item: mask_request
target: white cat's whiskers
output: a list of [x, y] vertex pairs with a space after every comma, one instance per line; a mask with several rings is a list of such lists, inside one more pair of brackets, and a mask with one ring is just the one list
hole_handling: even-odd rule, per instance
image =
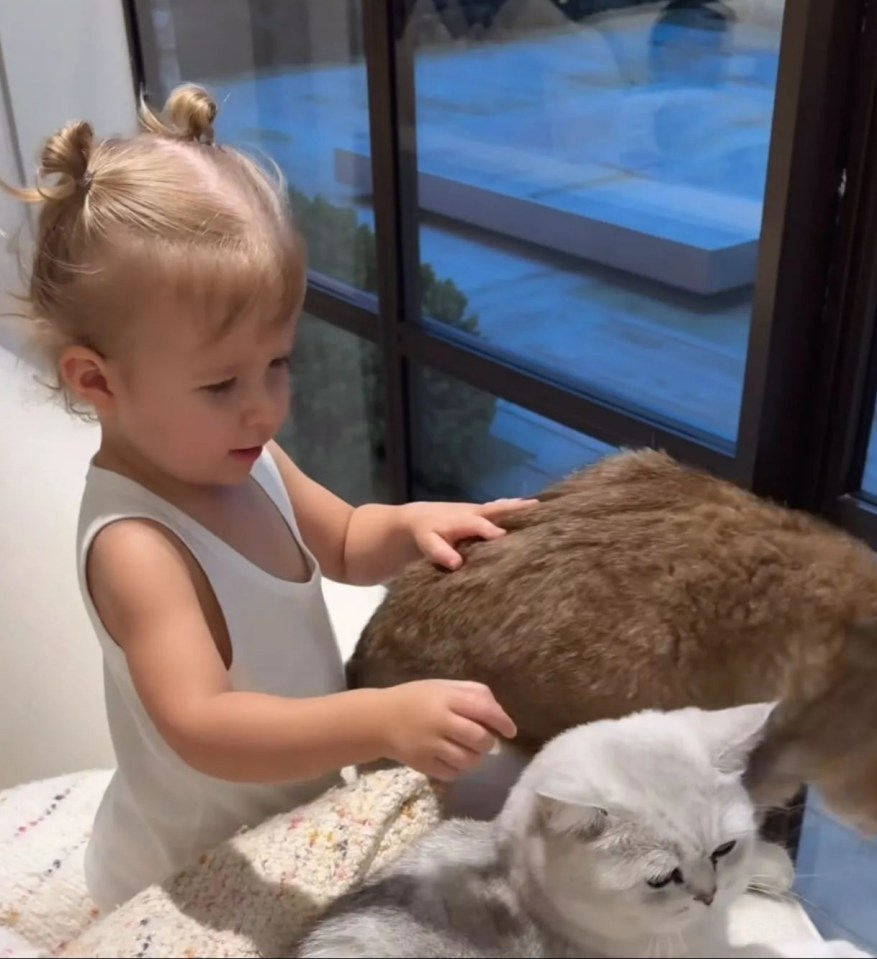
[[777, 888], [775, 876], [765, 873], [754, 873], [749, 880], [748, 888], [750, 891], [775, 898], [787, 898], [792, 895], [791, 891]]
[[649, 939], [646, 947], [644, 959], [673, 959], [678, 955], [683, 954], [686, 947], [684, 937], [681, 932], [656, 935]]
[[685, 956], [688, 952], [688, 945], [685, 936], [683, 932], [676, 933], [676, 937], [678, 944], [678, 948], [676, 951], [677, 956]]
[[808, 906], [817, 913], [824, 914], [824, 908], [817, 903], [796, 891], [794, 889], [790, 894], [791, 898], [803, 905]]

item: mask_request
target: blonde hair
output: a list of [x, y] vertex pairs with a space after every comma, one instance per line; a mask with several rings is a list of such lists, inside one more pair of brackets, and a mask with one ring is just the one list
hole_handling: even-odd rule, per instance
[[[5, 188], [24, 202], [41, 204], [34, 255], [29, 270], [26, 312], [44, 354], [56, 370], [64, 349], [78, 343], [107, 356], [136, 313], [141, 315], [168, 293], [186, 316], [199, 317], [217, 335], [254, 310], [277, 322], [288, 319], [303, 300], [306, 272], [304, 247], [292, 222], [283, 177], [269, 173], [238, 150], [214, 145], [215, 102], [203, 88], [187, 84], [173, 91], [160, 115], [141, 103], [140, 132], [129, 138], [96, 139], [91, 126], [85, 121], [72, 122], [49, 138], [42, 151], [34, 189]], [[68, 409], [88, 416], [57, 382]]]

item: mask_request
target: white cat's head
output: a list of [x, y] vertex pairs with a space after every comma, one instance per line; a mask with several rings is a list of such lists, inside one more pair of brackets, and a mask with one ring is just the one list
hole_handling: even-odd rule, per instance
[[751, 857], [757, 834], [755, 811], [741, 780], [750, 750], [757, 744], [773, 705], [758, 704], [717, 711], [686, 709], [665, 713], [649, 711], [571, 729], [547, 744], [523, 773], [496, 822], [514, 862], [514, 873], [538, 908], [544, 907], [568, 934], [597, 936], [606, 943], [640, 941], [659, 936], [681, 935], [742, 895], [751, 877]]

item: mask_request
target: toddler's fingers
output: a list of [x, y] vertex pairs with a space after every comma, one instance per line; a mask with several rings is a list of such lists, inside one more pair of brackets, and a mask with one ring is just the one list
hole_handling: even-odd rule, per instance
[[496, 747], [496, 737], [490, 730], [479, 724], [463, 717], [455, 717], [449, 732], [449, 738], [461, 746], [480, 755], [489, 753]]
[[462, 691], [483, 696], [492, 697], [492, 693], [489, 686], [484, 683], [474, 680], [452, 679], [442, 679], [437, 681], [450, 685]]
[[459, 777], [460, 771], [456, 769], [438, 757], [435, 757], [419, 771], [422, 772], [429, 777], [447, 783], [453, 782]]
[[483, 504], [479, 510], [480, 515], [492, 519], [501, 515], [538, 505], [540, 501], [532, 498], [528, 499], [518, 498], [506, 498], [496, 500]]
[[517, 733], [516, 725], [499, 704], [490, 692], [473, 691], [475, 692], [463, 692], [455, 706], [454, 711], [461, 715], [482, 725], [505, 738], [512, 739]]
[[471, 536], [476, 536], [486, 540], [495, 539], [504, 536], [506, 531], [492, 522], [491, 520], [483, 516], [476, 516], [469, 527], [465, 530], [464, 535]]
[[459, 568], [462, 563], [462, 556], [445, 540], [438, 533], [430, 532], [424, 538], [421, 549], [425, 556], [435, 563], [448, 569], [455, 570]]
[[444, 741], [436, 758], [459, 774], [474, 768], [479, 764], [482, 758], [481, 754], [468, 749], [450, 741]]

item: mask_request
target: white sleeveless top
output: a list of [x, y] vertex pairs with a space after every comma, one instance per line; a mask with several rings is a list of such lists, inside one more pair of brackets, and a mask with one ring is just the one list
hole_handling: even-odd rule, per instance
[[241, 826], [254, 826], [266, 817], [305, 803], [340, 781], [336, 774], [308, 782], [262, 785], [232, 783], [208, 776], [191, 768], [165, 743], [138, 698], [122, 651], [103, 627], [86, 585], [86, 564], [89, 547], [102, 527], [124, 518], [144, 518], [163, 525], [185, 544], [206, 575], [225, 617], [233, 653], [229, 676], [232, 689], [295, 697], [313, 697], [345, 689], [343, 666], [322, 593], [319, 565], [301, 538], [294, 513], [273, 457], [265, 450], [251, 474], [271, 498], [302, 550], [312, 574], [306, 583], [285, 582], [265, 572], [189, 516], [127, 477], [91, 465], [78, 521], [78, 564], [81, 592], [103, 651], [106, 707], [117, 767], [97, 812], [85, 862], [89, 891], [101, 910], [108, 911], [152, 883], [164, 880], [215, 844], [232, 836]]

